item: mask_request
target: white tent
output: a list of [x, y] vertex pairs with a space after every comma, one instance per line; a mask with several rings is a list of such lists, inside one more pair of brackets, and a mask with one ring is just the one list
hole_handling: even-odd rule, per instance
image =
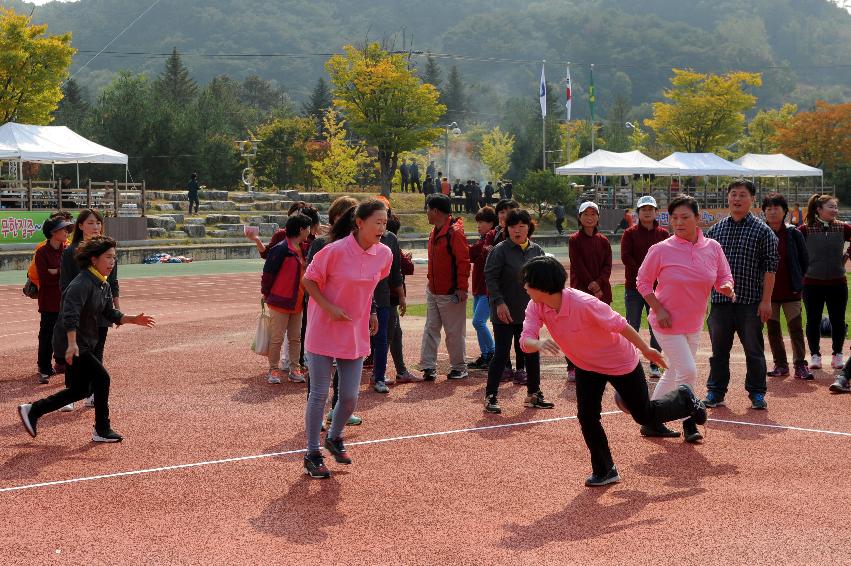
[[788, 157], [783, 154], [749, 154], [735, 160], [734, 163], [745, 167], [750, 170], [750, 175], [756, 177], [794, 177], [823, 176], [823, 170], [806, 165]]
[[128, 164], [128, 156], [93, 142], [77, 134], [65, 126], [39, 126], [19, 124], [10, 122], [0, 126], [0, 159], [53, 164], [77, 164], [81, 163]]
[[680, 176], [732, 176], [741, 177], [754, 175], [750, 169], [726, 160], [713, 153], [692, 153], [676, 152], [659, 161], [664, 165], [677, 168]]
[[642, 174], [677, 175], [680, 171], [676, 168], [664, 165], [638, 151], [619, 153], [602, 150], [597, 150], [585, 157], [556, 169], [556, 174], [563, 175], [621, 175]]

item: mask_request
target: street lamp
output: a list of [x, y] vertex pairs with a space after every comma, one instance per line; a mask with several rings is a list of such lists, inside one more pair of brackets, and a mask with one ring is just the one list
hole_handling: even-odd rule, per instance
[[461, 131], [458, 127], [457, 123], [453, 121], [449, 124], [443, 125], [445, 129], [445, 166], [444, 168], [447, 179], [451, 178], [449, 171], [449, 136], [450, 130], [453, 135], [457, 136], [461, 134]]

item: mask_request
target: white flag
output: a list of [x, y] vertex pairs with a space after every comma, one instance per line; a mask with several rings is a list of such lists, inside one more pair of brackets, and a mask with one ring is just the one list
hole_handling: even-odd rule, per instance
[[546, 117], [547, 111], [547, 105], [546, 101], [547, 91], [545, 78], [544, 65], [542, 65], [542, 68], [540, 84], [540, 90], [539, 94], [542, 117]]
[[571, 120], [572, 89], [570, 73], [570, 69], [567, 65], [566, 84], [566, 107], [567, 121]]

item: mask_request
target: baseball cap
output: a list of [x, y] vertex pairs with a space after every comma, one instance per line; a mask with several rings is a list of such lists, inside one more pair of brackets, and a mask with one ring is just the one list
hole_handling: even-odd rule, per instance
[[654, 197], [649, 195], [645, 195], [638, 199], [636, 205], [636, 209], [639, 209], [644, 206], [651, 206], [655, 208], [659, 208], [658, 207], [657, 203]]
[[599, 213], [599, 208], [597, 204], [591, 201], [587, 201], [582, 203], [579, 207], [578, 212], [580, 215], [586, 210], [589, 208], [592, 208]]
[[50, 219], [44, 222], [42, 226], [42, 231], [47, 238], [50, 238], [55, 231], [64, 228], [74, 225], [74, 222], [66, 220], [63, 218], [53, 218], [55, 219]]

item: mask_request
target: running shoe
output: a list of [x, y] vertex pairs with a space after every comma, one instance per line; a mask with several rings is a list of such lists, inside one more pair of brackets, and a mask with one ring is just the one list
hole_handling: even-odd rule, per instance
[[290, 382], [297, 383], [305, 383], [306, 379], [304, 374], [298, 369], [294, 369], [289, 371], [287, 378]]
[[474, 362], [468, 364], [468, 369], [481, 370], [485, 370], [489, 368], [490, 361], [494, 355], [491, 353], [489, 354], [483, 354], [477, 358]]
[[84, 402], [84, 406], [88, 408], [93, 408], [95, 405], [94, 400], [94, 396], [93, 394], [86, 398]]
[[641, 436], [647, 437], [670, 438], [675, 438], [680, 436], [680, 433], [669, 428], [663, 423], [659, 423], [654, 425], [642, 425], [640, 428], [640, 432]]
[[513, 381], [514, 377], [514, 370], [509, 368], [505, 368], [503, 372], [500, 381], [504, 383], [511, 382]]
[[352, 463], [352, 460], [349, 456], [343, 442], [342, 438], [333, 439], [327, 436], [326, 436], [324, 444], [325, 448], [331, 453], [337, 463], [345, 464], [347, 465]]
[[822, 368], [822, 364], [821, 357], [820, 355], [813, 355], [812, 354], [811, 359], [809, 366], [810, 369], [820, 369]]
[[694, 419], [688, 418], [683, 421], [683, 433], [685, 442], [692, 443], [696, 443], [703, 439], [703, 437], [698, 430], [697, 425]]
[[312, 478], [316, 478], [323, 479], [328, 478], [332, 475], [324, 462], [324, 458], [320, 452], [309, 452], [304, 457], [304, 472]]
[[423, 380], [426, 381], [430, 382], [431, 381], [435, 381], [436, 377], [436, 370], [432, 368], [428, 369], [424, 369], [423, 372]]
[[48, 384], [50, 378], [53, 374], [51, 373], [47, 373], [39, 372], [38, 383], [41, 384]]
[[770, 377], [784, 377], [789, 376], [789, 367], [786, 365], [775, 365], [774, 369], [766, 374]]
[[660, 379], [662, 375], [660, 370], [658, 366], [655, 364], [650, 363], [650, 377], [653, 379]]
[[842, 353], [832, 354], [831, 367], [834, 369], [842, 369], [844, 366], [844, 359]]
[[517, 370], [514, 375], [513, 382], [516, 385], [526, 385], [528, 380], [528, 373], [524, 370]]
[[765, 399], [765, 395], [762, 393], [754, 393], [751, 397], [751, 408], [757, 410], [763, 410], [767, 409], [767, 403]]
[[486, 395], [484, 402], [484, 408], [486, 412], [494, 414], [501, 414], [501, 409], [496, 395]]
[[452, 369], [447, 376], [447, 379], [452, 380], [456, 380], [460, 379], [467, 378], [469, 374], [466, 370], [458, 370]]
[[75, 403], [72, 402], [60, 408], [60, 412], [71, 412], [75, 410]]
[[378, 393], [386, 394], [390, 391], [387, 385], [384, 381], [376, 381], [373, 385], [374, 391]]
[[703, 401], [704, 407], [712, 408], [724, 406], [726, 405], [726, 403], [723, 395], [712, 391], [709, 391]]
[[683, 384], [678, 386], [678, 389], [682, 398], [685, 399], [691, 414], [691, 418], [693, 418], [697, 424], [702, 425], [707, 421], [707, 413], [705, 403], [698, 399], [695, 395], [692, 389], [689, 385]]
[[114, 443], [123, 441], [123, 436], [116, 432], [110, 428], [100, 431], [95, 428], [93, 431], [92, 439], [94, 442], [109, 443]]
[[272, 384], [282, 384], [282, 371], [279, 369], [272, 369], [268, 374], [267, 379], [267, 383]]
[[32, 437], [37, 437], [37, 419], [30, 419], [30, 412], [33, 404], [21, 404], [18, 408], [18, 414], [22, 423], [28, 434]]
[[801, 363], [795, 363], [795, 372], [794, 376], [796, 379], [809, 380], [813, 380], [814, 378], [813, 374], [809, 370], [806, 363], [805, 362]]
[[424, 380], [417, 376], [408, 370], [405, 370], [402, 374], [397, 374], [396, 379], [396, 384], [405, 383], [420, 382]]
[[551, 409], [555, 407], [554, 403], [545, 400], [543, 393], [541, 391], [537, 391], [537, 392], [527, 395], [524, 402], [524, 406], [528, 408], [547, 409]]
[[[361, 425], [363, 421], [362, 418], [357, 416], [353, 414], [348, 419], [345, 426], [356, 426]], [[333, 421], [333, 411], [330, 411], [327, 415], [325, 421], [329, 426]]]
[[616, 466], [613, 466], [606, 474], [602, 475], [593, 474], [585, 480], [585, 485], [589, 487], [600, 487], [620, 482], [621, 478], [617, 470]]
[[830, 391], [837, 393], [851, 393], [851, 384], [849, 384], [849, 380], [844, 374], [840, 374], [835, 380], [835, 381], [829, 388]]

